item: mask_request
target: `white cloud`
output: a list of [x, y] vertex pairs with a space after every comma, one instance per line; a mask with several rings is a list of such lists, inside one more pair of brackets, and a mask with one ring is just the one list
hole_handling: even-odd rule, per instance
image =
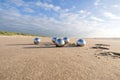
[[94, 5], [97, 6], [99, 5], [101, 0], [95, 0]]
[[91, 16], [91, 19], [98, 22], [103, 22], [104, 20], [100, 18], [93, 16]]
[[109, 21], [105, 21], [107, 22], [103, 23], [97, 27], [101, 27], [95, 31], [97, 32], [93, 32], [95, 33], [95, 36], [101, 37], [105, 38], [103, 37], [108, 38], [106, 37], [110, 38], [113, 37], [111, 38], [116, 38], [114, 37], [119, 38], [120, 37], [119, 33], [120, 35], [120, 31], [118, 30], [120, 30], [119, 25], [119, 21], [113, 20]]
[[9, 1], [17, 5], [18, 6], [26, 5], [25, 4], [23, 0], [11, 0]]
[[24, 8], [24, 11], [27, 12], [33, 13], [35, 11], [33, 9], [29, 8]]
[[39, 2], [36, 3], [37, 6], [42, 7], [48, 10], [52, 9], [53, 10], [57, 11], [61, 10], [61, 7], [57, 6], [55, 6], [52, 4], [45, 3]]
[[83, 14], [87, 12], [84, 10], [81, 10], [78, 12]]
[[92, 14], [88, 11], [86, 10], [82, 10], [78, 11], [79, 13], [89, 15], [87, 14]]
[[103, 15], [108, 18], [111, 19], [120, 19], [120, 16], [118, 16], [110, 12], [104, 12]]
[[75, 9], [76, 8], [75, 4], [73, 7], [72, 5], [72, 9]]
[[63, 22], [68, 23], [72, 23], [76, 21], [78, 21], [76, 20], [80, 17], [79, 16], [78, 14], [68, 13], [63, 13], [60, 15], [60, 19], [61, 18]]
[[[3, 9], [1, 9], [0, 14], [1, 14], [0, 17], [6, 17], [9, 15], [10, 16], [14, 18], [14, 17], [18, 17], [22, 15], [19, 13], [19, 10], [13, 7], [11, 7], [11, 8], [7, 10]], [[5, 15], [6, 15], [7, 16], [5, 16]]]
[[79, 12], [78, 10], [79, 18], [80, 18], [84, 19], [88, 17], [90, 14], [91, 16], [91, 12], [90, 12], [86, 10], [80, 10]]
[[112, 7], [117, 8], [119, 8], [120, 6], [116, 4], [114, 5], [112, 5]]
[[40, 2], [36, 2], [37, 7], [38, 6], [42, 6], [42, 3]]
[[52, 0], [45, 0], [46, 2], [50, 2], [50, 3], [54, 1]]

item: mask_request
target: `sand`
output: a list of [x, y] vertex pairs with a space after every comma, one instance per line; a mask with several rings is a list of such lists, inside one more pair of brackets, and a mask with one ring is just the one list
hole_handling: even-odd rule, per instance
[[[87, 45], [83, 47], [75, 47], [71, 46], [61, 47], [57, 47], [52, 43], [50, 38], [45, 37], [41, 37], [42, 41], [39, 45], [34, 45], [33, 42], [34, 37], [28, 36], [0, 36], [0, 80], [120, 80], [120, 59], [119, 55], [120, 51], [120, 39], [85, 39], [87, 43]], [[76, 39], [70, 39], [71, 43], [77, 42], [76, 41]], [[94, 44], [106, 44], [110, 46], [103, 45], [98, 46]], [[111, 54], [114, 52], [118, 53], [118, 55]], [[106, 53], [108, 54], [103, 54]]]

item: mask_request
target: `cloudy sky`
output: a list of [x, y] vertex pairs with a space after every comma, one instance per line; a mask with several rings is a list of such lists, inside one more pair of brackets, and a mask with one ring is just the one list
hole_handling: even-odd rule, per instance
[[80, 37], [120, 37], [120, 0], [0, 0], [0, 30], [8, 31], [12, 31], [19, 32], [37, 34], [47, 36], [61, 36]]

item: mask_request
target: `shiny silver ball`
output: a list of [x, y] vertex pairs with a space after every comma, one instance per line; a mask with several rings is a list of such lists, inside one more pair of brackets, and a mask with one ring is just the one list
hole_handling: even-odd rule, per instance
[[56, 40], [55, 43], [56, 47], [63, 47], [65, 45], [65, 41], [62, 39], [60, 38]]
[[57, 37], [53, 37], [52, 40], [52, 41], [54, 44], [57, 39]]
[[80, 39], [78, 40], [77, 41], [77, 46], [85, 46], [86, 45], [86, 41], [84, 39]]
[[41, 40], [39, 39], [41, 38], [35, 38], [34, 40], [34, 44], [39, 44]]
[[65, 42], [65, 44], [69, 43], [69, 38], [65, 37], [63, 39]]

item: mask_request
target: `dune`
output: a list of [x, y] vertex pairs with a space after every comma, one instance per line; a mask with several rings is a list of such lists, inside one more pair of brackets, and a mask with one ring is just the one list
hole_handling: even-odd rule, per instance
[[[35, 45], [33, 44], [34, 36], [0, 36], [0, 80], [119, 80], [120, 78], [120, 54], [120, 39], [85, 39], [87, 43], [86, 46], [82, 47], [78, 47], [69, 45], [64, 47], [57, 47], [52, 43], [51, 38], [45, 37], [40, 37], [41, 41], [39, 45]], [[77, 39], [70, 39], [71, 44], [75, 43]]]

